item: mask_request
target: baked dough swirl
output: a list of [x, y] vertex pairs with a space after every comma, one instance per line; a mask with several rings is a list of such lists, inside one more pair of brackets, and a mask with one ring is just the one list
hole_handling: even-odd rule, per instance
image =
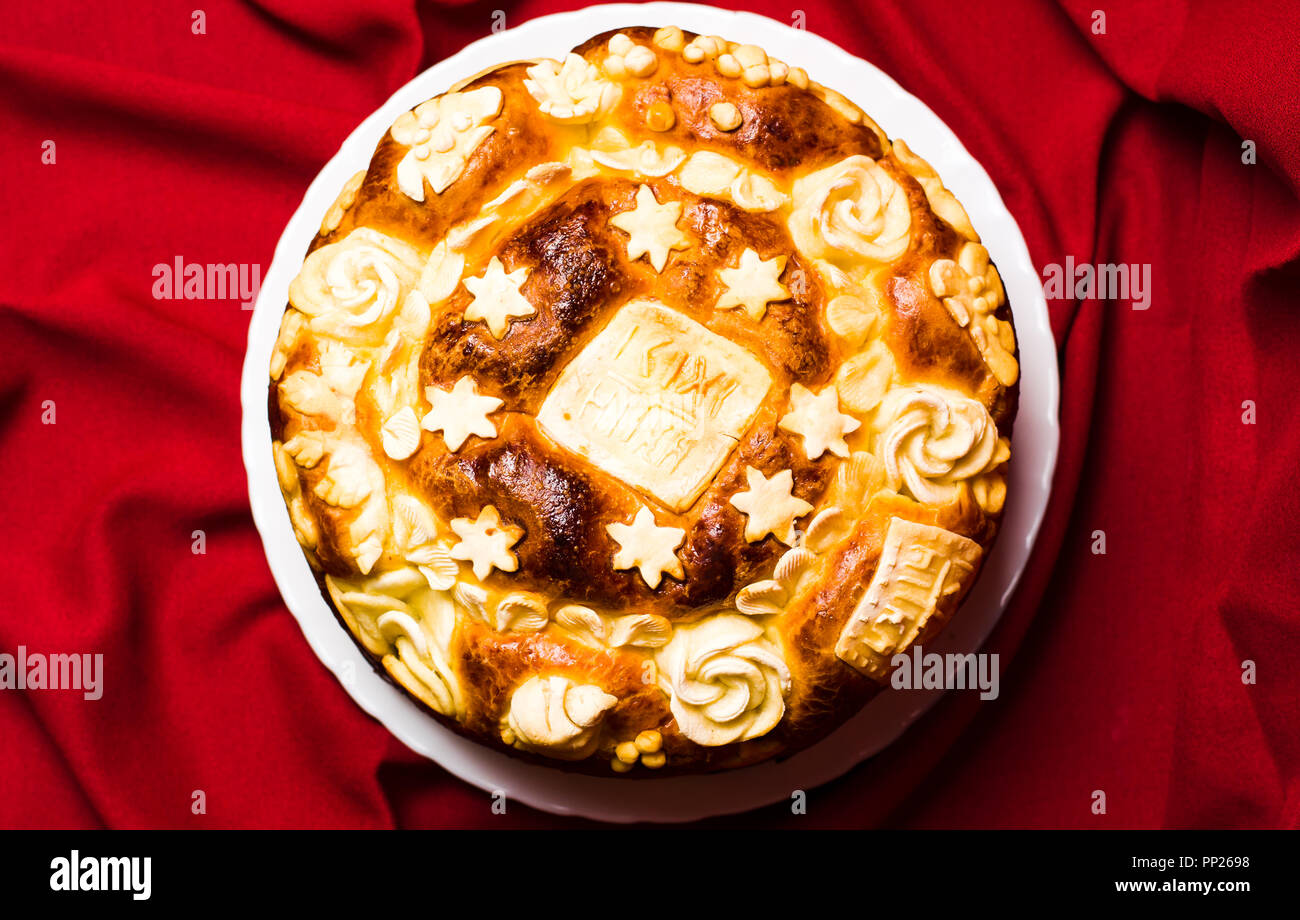
[[886, 395], [879, 410], [882, 430], [879, 449], [892, 488], [904, 487], [917, 500], [944, 505], [956, 498], [963, 482], [991, 468], [997, 451], [998, 437], [996, 427], [984, 406], [973, 399], [932, 386], [917, 386], [893, 389]]
[[799, 203], [790, 218], [791, 232], [802, 251], [835, 261], [857, 256], [881, 262], [891, 262], [903, 254], [908, 247], [911, 222], [911, 210], [906, 194], [897, 181], [873, 160], [859, 154], [795, 182], [793, 196]]
[[662, 681], [671, 696], [670, 705], [682, 734], [699, 745], [717, 746], [756, 738], [770, 731], [784, 713], [783, 699], [791, 680], [789, 671], [776, 646], [764, 635], [764, 628], [753, 619], [737, 614], [721, 614], [677, 628], [671, 641], [657, 655]]
[[399, 307], [406, 294], [418, 280], [423, 261], [414, 247], [366, 227], [355, 230], [342, 240], [322, 247], [308, 256], [301, 272], [290, 285], [289, 296], [292, 305], [311, 318], [312, 328], [319, 333], [352, 343], [373, 342]]

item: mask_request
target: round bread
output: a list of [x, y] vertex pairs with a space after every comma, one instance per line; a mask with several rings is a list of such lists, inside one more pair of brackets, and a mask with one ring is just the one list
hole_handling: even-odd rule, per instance
[[639, 26], [592, 37], [564, 59], [505, 64], [401, 115], [329, 211], [291, 290], [270, 370], [269, 410], [276, 466], [294, 530], [337, 617], [381, 671], [450, 727], [498, 749], [572, 769], [634, 777], [738, 767], [805, 748], [858, 711], [888, 679], [893, 655], [941, 631], [975, 580], [1001, 519], [1018, 373], [1014, 332], [1000, 279], [965, 212], [932, 168], [843, 97], [749, 44]]

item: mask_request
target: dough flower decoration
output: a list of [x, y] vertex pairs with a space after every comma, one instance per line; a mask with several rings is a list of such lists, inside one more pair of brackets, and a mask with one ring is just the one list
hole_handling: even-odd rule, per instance
[[496, 437], [497, 431], [496, 426], [488, 416], [500, 408], [503, 402], [500, 398], [480, 394], [472, 377], [466, 375], [459, 378], [450, 391], [434, 386], [426, 386], [426, 397], [432, 405], [421, 421], [421, 428], [431, 432], [441, 432], [448, 449], [453, 452], [459, 451], [470, 435], [486, 438]]
[[369, 228], [358, 228], [338, 242], [320, 247], [308, 256], [299, 274], [290, 284], [289, 299], [292, 305], [310, 318], [310, 329], [320, 334], [357, 345], [374, 345], [382, 342], [387, 325], [418, 280], [424, 264], [418, 250], [406, 243]]
[[956, 498], [964, 481], [992, 469], [1005, 460], [1008, 453], [1006, 441], [999, 439], [995, 424], [982, 404], [961, 394], [930, 385], [915, 385], [892, 389], [884, 398], [878, 411], [876, 426], [879, 432], [876, 452], [883, 458], [890, 487], [897, 490], [903, 488], [919, 501], [944, 505]]
[[620, 545], [613, 558], [613, 568], [617, 570], [636, 568], [650, 589], [658, 588], [664, 572], [680, 580], [685, 577], [681, 561], [674, 552], [684, 540], [685, 531], [680, 528], [658, 526], [653, 511], [641, 505], [631, 524], [615, 523], [607, 525], [606, 531]]
[[756, 620], [737, 613], [723, 613], [675, 628], [672, 640], [656, 654], [660, 686], [670, 697], [670, 708], [683, 735], [701, 745], [714, 746], [749, 740], [767, 733], [779, 722], [784, 712], [784, 696], [791, 688], [791, 676], [780, 652]]
[[834, 455], [843, 458], [849, 456], [849, 448], [844, 437], [861, 426], [857, 420], [839, 411], [839, 397], [834, 386], [825, 387], [820, 393], [815, 393], [796, 382], [790, 390], [790, 411], [778, 420], [778, 427], [801, 437], [806, 456], [811, 460], [816, 460], [829, 450]]
[[809, 256], [834, 262], [855, 261], [863, 258], [880, 262], [892, 262], [906, 252], [910, 239], [911, 211], [906, 192], [885, 169], [869, 157], [855, 155], [795, 181], [792, 198], [799, 203], [789, 217], [789, 228], [800, 251]]
[[543, 60], [528, 68], [524, 85], [544, 115], [559, 123], [577, 125], [592, 122], [608, 113], [619, 100], [621, 91], [618, 85], [604, 78], [599, 68], [589, 63], [577, 54], [569, 53], [562, 63], [552, 60]]
[[451, 93], [428, 101], [396, 119], [390, 130], [394, 140], [411, 148], [397, 165], [396, 178], [399, 189], [415, 202], [425, 202], [424, 183], [440, 196], [463, 172], [469, 157], [494, 131], [494, 127], [485, 123], [500, 114], [504, 96], [498, 87], [490, 86], [465, 92]]
[[454, 518], [450, 523], [451, 528], [460, 540], [450, 549], [452, 558], [469, 562], [477, 579], [485, 579], [495, 567], [504, 572], [515, 572], [518, 568], [518, 559], [510, 549], [523, 538], [523, 528], [502, 523], [497, 508], [487, 504], [480, 511], [476, 519]]
[[464, 314], [465, 320], [470, 322], [483, 321], [494, 338], [499, 339], [504, 337], [513, 319], [536, 315], [536, 309], [519, 291], [532, 271], [526, 266], [507, 273], [499, 257], [493, 255], [481, 276], [465, 278], [463, 283], [473, 297]]

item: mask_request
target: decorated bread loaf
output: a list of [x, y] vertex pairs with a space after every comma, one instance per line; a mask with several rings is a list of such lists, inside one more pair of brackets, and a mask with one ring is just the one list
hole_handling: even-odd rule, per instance
[[978, 575], [1001, 520], [1018, 376], [1015, 338], [1001, 280], [966, 213], [927, 162], [885, 134], [853, 102], [755, 47], [667, 28], [634, 27], [593, 37], [563, 59], [505, 64], [401, 115], [327, 213], [291, 290], [270, 369], [269, 407], [275, 462], [294, 532], [339, 620], [380, 670], [443, 723], [495, 749], [567, 769], [635, 777], [740, 767], [807, 747], [854, 714], [887, 682], [893, 655], [943, 629]]

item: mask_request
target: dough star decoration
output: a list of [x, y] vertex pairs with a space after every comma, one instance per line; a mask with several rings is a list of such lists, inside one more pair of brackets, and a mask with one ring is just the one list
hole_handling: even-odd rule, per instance
[[770, 302], [783, 300], [789, 298], [789, 291], [778, 280], [785, 268], [786, 256], [779, 256], [763, 261], [753, 249], [746, 249], [741, 255], [737, 268], [721, 268], [718, 273], [719, 280], [726, 288], [716, 304], [718, 309], [742, 308], [752, 320], [761, 320]]
[[472, 377], [464, 376], [459, 379], [449, 392], [434, 386], [425, 387], [426, 397], [431, 405], [420, 424], [425, 430], [441, 433], [448, 450], [458, 451], [471, 434], [486, 438], [496, 437], [496, 426], [488, 416], [497, 410], [503, 403], [501, 399], [480, 394]]
[[744, 534], [746, 541], [755, 542], [770, 534], [789, 546], [796, 543], [795, 520], [813, 510], [813, 505], [792, 495], [793, 475], [790, 469], [783, 470], [768, 478], [751, 466], [746, 469], [748, 489], [730, 497], [731, 504], [745, 514], [747, 519]]
[[650, 589], [658, 587], [662, 574], [666, 573], [680, 579], [684, 577], [681, 561], [676, 557], [675, 550], [683, 541], [685, 532], [679, 528], [657, 526], [653, 512], [649, 508], [641, 507], [630, 525], [617, 523], [607, 525], [607, 529], [613, 539], [619, 543], [619, 549], [613, 560], [613, 568], [618, 569], [636, 568]]
[[499, 258], [493, 256], [482, 276], [465, 278], [463, 283], [473, 295], [473, 300], [465, 311], [465, 319], [469, 321], [484, 321], [494, 338], [501, 339], [505, 334], [512, 318], [533, 316], [537, 310], [520, 294], [520, 288], [527, 279], [530, 271], [527, 267], [507, 273]]
[[611, 225], [628, 234], [627, 249], [628, 258], [634, 260], [646, 255], [656, 272], [662, 272], [671, 250], [686, 249], [690, 244], [690, 240], [676, 225], [682, 212], [681, 202], [658, 203], [652, 190], [647, 185], [641, 185], [637, 190], [635, 208], [619, 213], [610, 220]]

